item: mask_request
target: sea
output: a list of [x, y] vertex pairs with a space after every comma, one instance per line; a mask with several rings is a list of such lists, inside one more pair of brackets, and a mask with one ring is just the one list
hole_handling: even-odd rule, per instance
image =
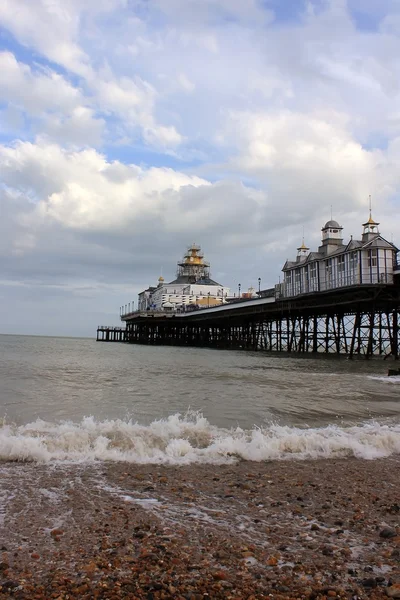
[[395, 364], [378, 358], [352, 361], [327, 355], [302, 356], [191, 348], [143, 346], [118, 343], [99, 343], [92, 339], [0, 335], [0, 458], [3, 464], [14, 462], [53, 464], [120, 462], [163, 465], [224, 464], [236, 461], [304, 460], [355, 457], [362, 459], [382, 458], [400, 453], [400, 377], [387, 377], [387, 370]]

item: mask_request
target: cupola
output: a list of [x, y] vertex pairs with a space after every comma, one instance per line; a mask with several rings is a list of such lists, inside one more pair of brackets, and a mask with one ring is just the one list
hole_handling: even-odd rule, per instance
[[297, 248], [297, 262], [301, 262], [301, 261], [305, 260], [309, 253], [310, 249], [306, 246], [304, 242], [304, 237], [301, 246]]
[[342, 232], [343, 228], [339, 225], [337, 221], [331, 219], [326, 223], [322, 229], [322, 243], [319, 247], [319, 252], [323, 254], [327, 255], [337, 250], [337, 248], [343, 245], [343, 241]]
[[379, 235], [379, 223], [374, 221], [372, 217], [371, 210], [370, 208], [370, 213], [368, 221], [362, 225], [363, 227], [362, 241], [367, 242]]

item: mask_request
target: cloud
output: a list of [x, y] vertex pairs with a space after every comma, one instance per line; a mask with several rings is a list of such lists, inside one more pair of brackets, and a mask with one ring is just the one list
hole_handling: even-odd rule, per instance
[[70, 71], [84, 77], [92, 74], [90, 59], [80, 46], [79, 39], [81, 28], [96, 16], [117, 10], [126, 6], [126, 0], [51, 0], [37, 0], [33, 3], [29, 0], [18, 0], [17, 8], [14, 0], [0, 0], [0, 23], [6, 28], [23, 44], [28, 47], [32, 47], [52, 62], [61, 65]]
[[349, 120], [347, 116], [328, 112], [324, 114], [313, 113], [307, 114], [285, 111], [280, 111], [275, 113], [233, 113], [227, 124], [228, 136], [227, 143], [236, 145], [238, 154], [231, 162], [233, 168], [248, 173], [267, 184], [268, 188], [276, 193], [286, 192], [285, 204], [293, 207], [301, 203], [309, 209], [325, 201], [328, 207], [335, 199], [335, 204], [344, 207], [350, 201], [353, 205], [362, 204], [370, 193], [376, 193], [381, 183], [377, 167], [385, 158], [380, 150], [367, 150], [353, 138], [347, 127]]
[[[18, 62], [10, 52], [3, 52], [0, 57], [0, 65], [6, 74], [0, 89], [6, 100], [18, 106], [22, 104], [24, 110], [32, 114], [45, 110], [56, 109], [58, 113], [65, 112], [63, 117], [53, 117], [44, 129], [47, 133], [60, 136], [65, 133], [65, 140], [80, 144], [86, 138], [85, 144], [100, 144], [103, 122], [99, 119], [95, 124], [93, 117], [100, 114], [118, 120], [119, 129], [128, 139], [134, 140], [141, 134], [146, 144], [162, 147], [177, 147], [184, 139], [174, 125], [161, 124], [155, 115], [158, 96], [155, 87], [140, 77], [120, 76], [111, 71], [105, 60], [96, 70], [91, 56], [83, 50], [78, 43], [83, 25], [102, 14], [126, 6], [125, 0], [104, 0], [97, 2], [86, 0], [79, 2], [72, 0], [48, 2], [41, 0], [34, 4], [25, 0], [21, 0], [17, 13], [7, 0], [0, 0], [0, 23], [11, 31], [22, 44], [31, 45], [51, 62], [80, 77], [80, 89], [73, 85], [64, 77], [49, 67], [34, 71], [27, 65]], [[78, 134], [78, 128], [82, 128], [82, 136]]]
[[17, 61], [13, 53], [4, 51], [0, 53], [0, 70], [3, 76], [0, 81], [0, 94], [3, 100], [7, 102], [10, 109], [22, 111], [33, 119], [32, 128], [37, 129], [57, 140], [62, 140], [66, 144], [82, 146], [89, 145], [100, 145], [104, 126], [104, 120], [97, 118], [93, 110], [85, 106], [86, 100], [80, 90], [72, 85], [61, 75], [48, 68], [38, 68], [34, 70], [28, 65]]
[[[88, 232], [115, 232], [126, 235], [138, 234], [144, 223], [160, 230], [161, 234], [184, 233], [196, 229], [198, 234], [220, 232], [220, 240], [231, 226], [230, 235], [236, 233], [239, 237], [243, 232], [243, 221], [252, 206], [254, 218], [247, 218], [246, 235], [250, 235], [265, 205], [265, 194], [239, 184], [220, 182], [211, 184], [208, 180], [167, 168], [143, 168], [136, 165], [125, 165], [117, 161], [110, 162], [95, 150], [67, 151], [43, 141], [37, 144], [19, 143], [11, 147], [0, 147], [0, 171], [3, 181], [14, 194], [26, 194], [35, 204], [35, 208], [29, 212], [23, 221], [26, 226], [39, 226], [54, 221], [69, 229]], [[226, 228], [219, 226], [223, 219]]]
[[15, 57], [11, 52], [3, 51], [0, 55], [0, 68], [2, 75], [0, 82], [0, 92], [2, 99], [7, 101], [32, 114], [41, 114], [50, 109], [64, 111], [69, 111], [82, 103], [82, 96], [79, 90], [71, 85], [65, 78], [49, 69], [38, 70], [34, 72], [30, 66], [17, 61]]
[[77, 3], [71, 0], [48, 2], [44, 0], [37, 0], [34, 7], [29, 0], [19, 0], [17, 11], [14, 0], [0, 0], [0, 22], [16, 36], [24, 45], [33, 47], [53, 62], [61, 65], [71, 71], [83, 75], [87, 73], [89, 68], [87, 57], [76, 42], [79, 30], [80, 14]]
[[207, 24], [214, 24], [231, 19], [234, 19], [242, 23], [250, 24], [265, 24], [273, 20], [273, 11], [265, 8], [260, 0], [248, 0], [245, 2], [238, 0], [155, 0], [154, 5], [167, 16], [170, 23], [175, 21], [197, 27]]

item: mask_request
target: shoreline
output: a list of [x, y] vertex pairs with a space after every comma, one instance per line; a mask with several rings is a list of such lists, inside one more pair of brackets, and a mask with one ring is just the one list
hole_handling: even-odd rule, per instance
[[0, 529], [2, 544], [0, 568], [0, 598], [40, 599], [49, 598], [111, 598], [196, 600], [213, 599], [240, 600], [307, 598], [400, 598], [400, 456], [370, 461], [356, 458], [257, 462], [242, 461], [229, 465], [160, 466], [125, 463], [66, 464], [0, 463], [2, 498]]

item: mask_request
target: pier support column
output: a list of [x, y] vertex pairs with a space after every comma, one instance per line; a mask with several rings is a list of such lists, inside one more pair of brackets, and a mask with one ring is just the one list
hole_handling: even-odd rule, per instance
[[399, 359], [399, 324], [398, 322], [399, 318], [399, 314], [397, 310], [393, 311], [393, 316], [392, 339], [392, 347], [391, 349], [393, 357], [397, 360]]

